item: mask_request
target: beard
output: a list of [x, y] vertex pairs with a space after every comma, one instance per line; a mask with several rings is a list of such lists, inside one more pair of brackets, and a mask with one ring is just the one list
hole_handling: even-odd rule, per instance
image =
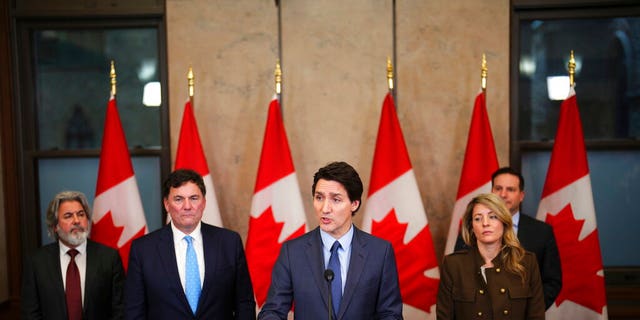
[[71, 245], [75, 247], [85, 242], [88, 237], [89, 233], [89, 227], [85, 229], [85, 228], [77, 226], [73, 228], [68, 232], [64, 232], [61, 228], [57, 228], [57, 232], [58, 236], [63, 242]]

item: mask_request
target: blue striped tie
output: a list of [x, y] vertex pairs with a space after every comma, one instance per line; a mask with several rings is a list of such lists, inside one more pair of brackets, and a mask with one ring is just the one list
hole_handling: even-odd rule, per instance
[[339, 242], [335, 241], [330, 249], [331, 253], [328, 265], [328, 269], [331, 269], [334, 273], [334, 278], [331, 284], [331, 292], [333, 305], [334, 317], [332, 317], [336, 320], [339, 309], [342, 295], [342, 286], [341, 271], [340, 262], [338, 254], [338, 249], [342, 247]]
[[201, 286], [200, 277], [196, 253], [193, 247], [193, 238], [190, 236], [185, 236], [184, 239], [187, 243], [186, 259], [185, 270], [185, 294], [190, 306], [193, 313], [195, 315], [201, 291]]

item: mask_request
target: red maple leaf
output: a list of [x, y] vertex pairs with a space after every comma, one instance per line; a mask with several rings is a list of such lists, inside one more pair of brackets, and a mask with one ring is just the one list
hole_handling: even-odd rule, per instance
[[[282, 244], [278, 240], [285, 222], [275, 222], [271, 205], [257, 218], [250, 217], [249, 226], [249, 230], [252, 230], [248, 234], [246, 248], [247, 262], [258, 306], [260, 307], [265, 303], [271, 280], [271, 272], [281, 248]], [[306, 226], [302, 225], [284, 241], [289, 240], [304, 234]]]
[[118, 247], [118, 242], [124, 229], [124, 226], [115, 226], [113, 220], [111, 211], [106, 212], [108, 213], [99, 221], [92, 224], [91, 238], [92, 240], [100, 243], [115, 249], [119, 251], [125, 272], [127, 270], [130, 246], [133, 240], [145, 234], [145, 227], [141, 228], [136, 234], [120, 247]]
[[602, 314], [606, 302], [604, 278], [596, 273], [603, 269], [597, 228], [582, 240], [578, 239], [585, 220], [576, 220], [570, 204], [566, 205], [557, 215], [547, 214], [546, 222], [552, 226], [557, 243], [561, 262], [562, 274], [562, 288], [554, 304], [559, 305], [565, 300], [569, 300]]
[[436, 297], [438, 289], [439, 279], [431, 278], [424, 275], [426, 271], [438, 266], [432, 242], [430, 231], [427, 225], [406, 245], [403, 241], [408, 223], [399, 223], [394, 209], [392, 209], [381, 222], [372, 221], [372, 233], [385, 239], [392, 243], [396, 257], [399, 276], [400, 288], [403, 302], [407, 304], [422, 310], [428, 313], [433, 305], [436, 304]]
[[123, 231], [124, 227], [118, 227], [114, 225], [111, 211], [108, 211], [105, 216], [97, 222], [94, 222], [92, 226], [91, 239], [95, 241], [115, 249], [119, 249], [118, 245], [117, 245]]

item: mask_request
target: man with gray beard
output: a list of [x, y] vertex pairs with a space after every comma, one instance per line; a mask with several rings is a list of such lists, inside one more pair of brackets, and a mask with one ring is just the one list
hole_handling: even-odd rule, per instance
[[56, 241], [40, 248], [26, 260], [23, 271], [21, 301], [21, 319], [32, 319], [79, 320], [84, 319], [121, 319], [123, 315], [123, 296], [124, 272], [120, 256], [116, 250], [89, 240], [91, 213], [86, 197], [83, 193], [75, 191], [64, 191], [57, 194], [49, 204], [46, 214], [46, 220], [49, 233]]

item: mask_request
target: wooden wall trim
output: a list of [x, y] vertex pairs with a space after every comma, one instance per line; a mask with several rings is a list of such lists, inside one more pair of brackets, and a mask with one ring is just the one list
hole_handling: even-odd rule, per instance
[[80, 16], [84, 17], [91, 16], [138, 15], [160, 15], [164, 13], [166, 2], [165, 0], [138, 0], [134, 1], [128, 0], [86, 0], [82, 1], [52, 0], [43, 1], [39, 0], [14, 0], [14, 15], [21, 17], [52, 17], [59, 16], [63, 17]]
[[14, 65], [11, 54], [11, 25], [9, 1], [0, 1], [0, 98], [0, 132], [1, 146], [0, 155], [2, 159], [2, 178], [4, 197], [3, 209], [5, 214], [5, 233], [7, 249], [7, 261], [0, 261], [7, 264], [8, 278], [9, 300], [0, 302], [0, 318], [17, 318], [21, 273], [21, 257], [19, 227], [19, 199], [18, 176], [16, 154], [14, 119], [12, 105], [14, 101], [12, 91], [13, 86], [12, 73]]

